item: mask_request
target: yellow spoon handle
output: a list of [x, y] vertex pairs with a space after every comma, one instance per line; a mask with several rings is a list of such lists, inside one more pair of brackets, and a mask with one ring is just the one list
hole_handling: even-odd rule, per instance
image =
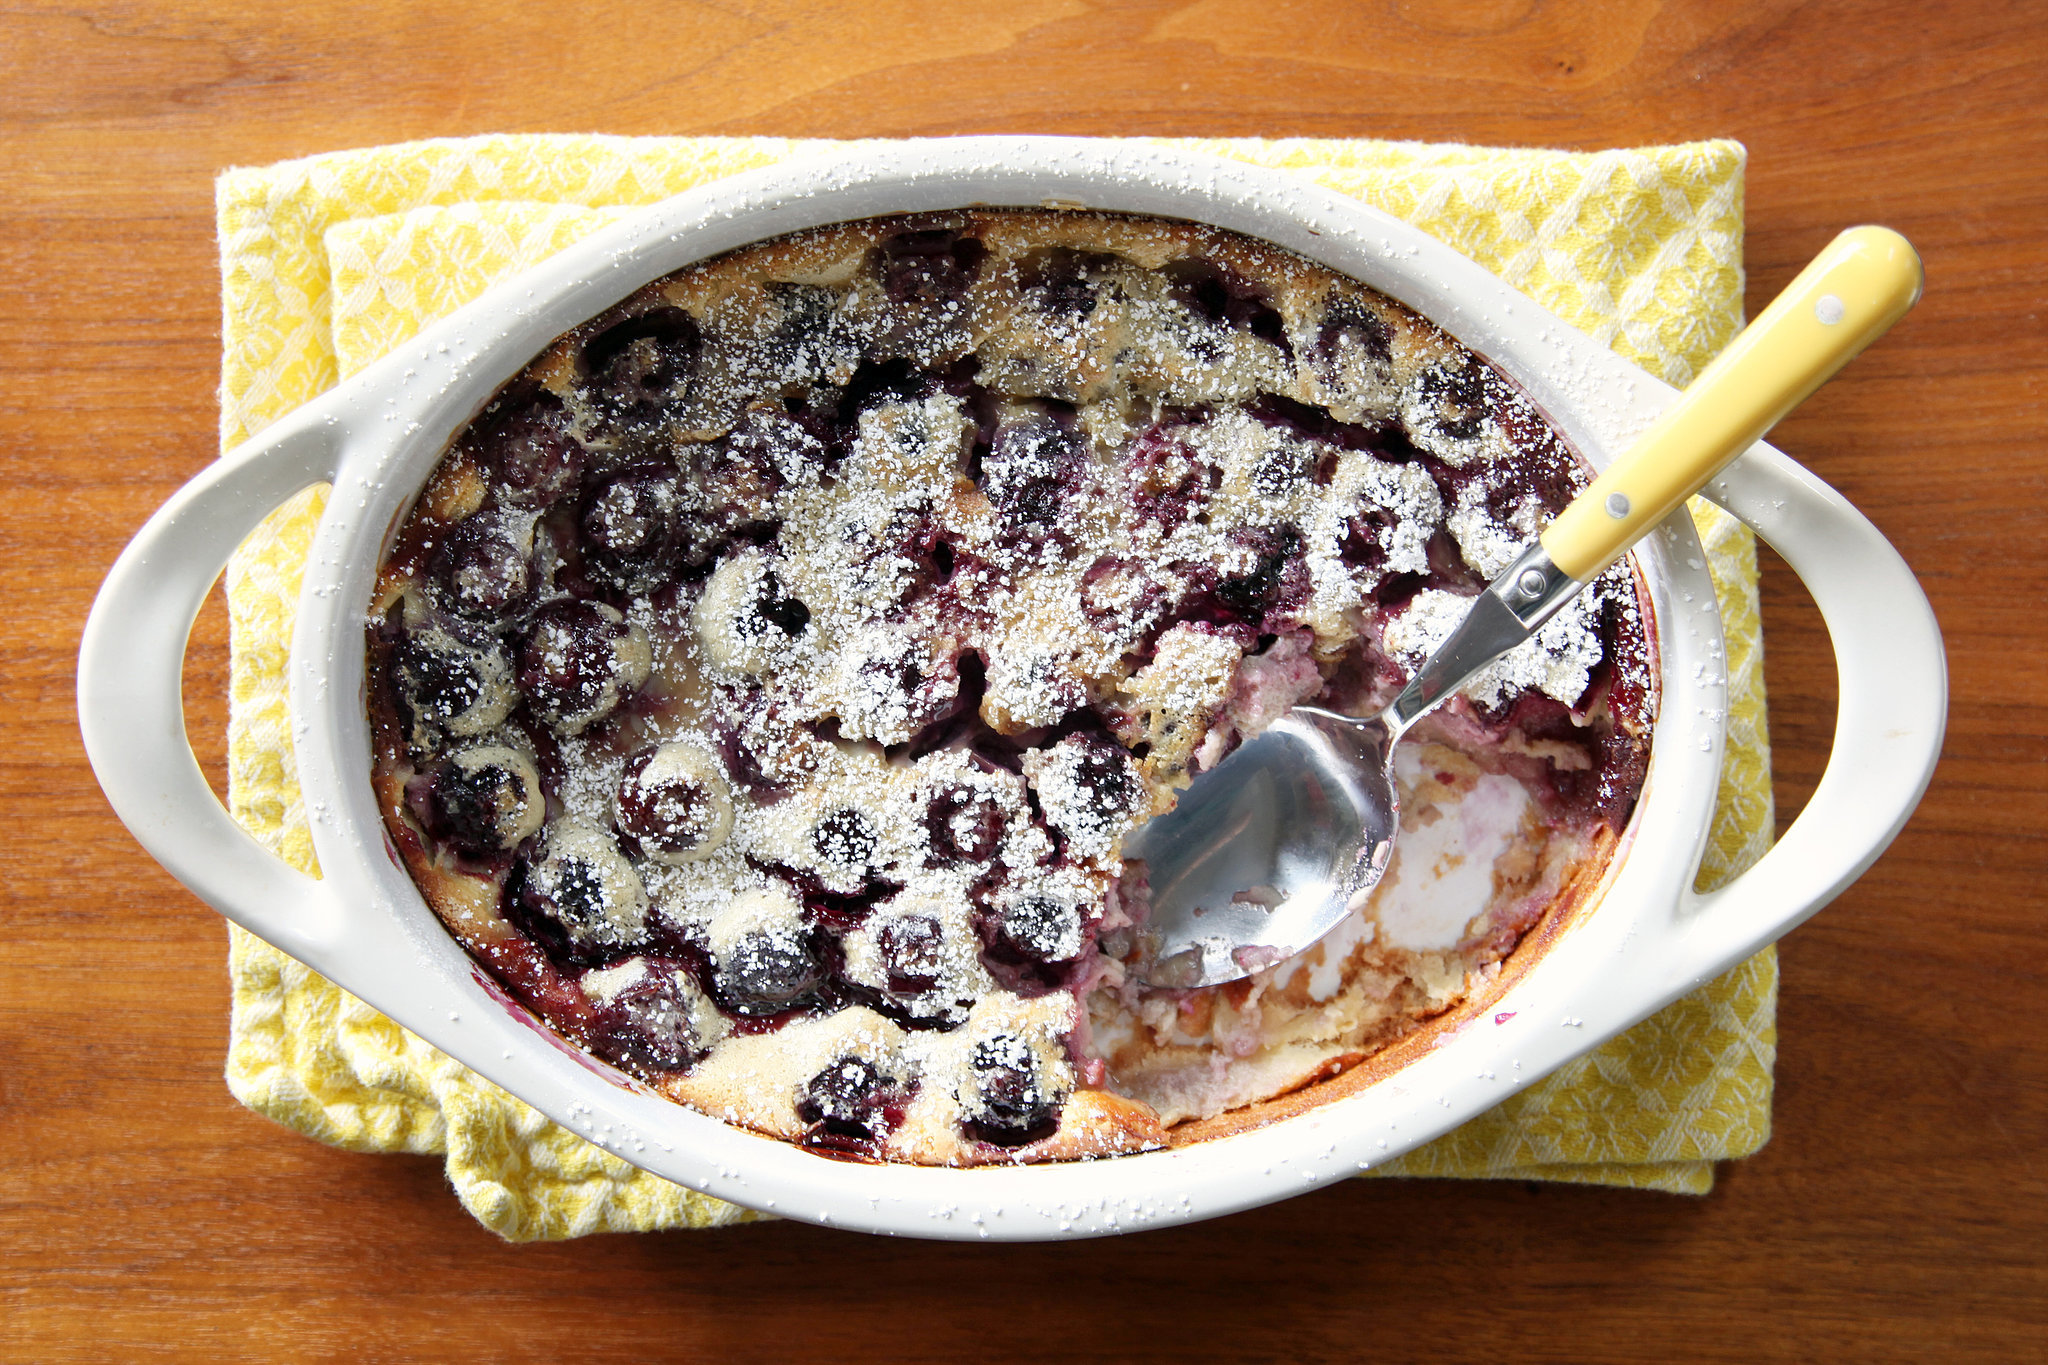
[[1707, 367], [1648, 431], [1543, 531], [1540, 542], [1560, 571], [1582, 582], [1606, 567], [1907, 312], [1920, 296], [1924, 275], [1916, 252], [1903, 236], [1884, 227], [1866, 226], [1845, 230]]

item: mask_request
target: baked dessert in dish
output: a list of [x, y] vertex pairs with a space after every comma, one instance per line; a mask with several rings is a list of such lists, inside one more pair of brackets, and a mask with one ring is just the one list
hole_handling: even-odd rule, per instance
[[1486, 363], [1398, 304], [1289, 252], [1196, 224], [1092, 214], [990, 209], [846, 224], [750, 247], [665, 277], [556, 342], [457, 435], [393, 540], [366, 627], [375, 786], [388, 833], [426, 901], [492, 977], [563, 1039], [680, 1102], [754, 1129], [856, 1157], [945, 1164], [1093, 1157], [1161, 1145], [1349, 1067], [1486, 991], [1523, 938], [1597, 881], [1642, 788], [1654, 702], [1642, 602], [1624, 564], [1425, 722], [1402, 750], [1403, 833], [1387, 878], [1323, 944], [1241, 982], [1197, 991], [1142, 988], [1128, 969], [1145, 951], [1145, 869], [1120, 857], [1123, 838], [1234, 747], [1300, 701], [1361, 714], [1383, 705], [1487, 582], [1588, 477], [1543, 417]]

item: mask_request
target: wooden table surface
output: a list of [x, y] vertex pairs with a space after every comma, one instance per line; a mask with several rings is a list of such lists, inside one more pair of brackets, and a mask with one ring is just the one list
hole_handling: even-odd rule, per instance
[[[726, 1], [722, 3], [248, 5], [220, 0], [15, 0], [0, 16], [0, 545], [17, 609], [0, 665], [0, 797], [14, 814], [0, 867], [0, 1353], [28, 1361], [146, 1356], [817, 1359], [2022, 1359], [2048, 1354], [2043, 943], [2048, 809], [2044, 356], [2048, 354], [2048, 5], [1972, 4], [1245, 0]], [[333, 1152], [238, 1108], [221, 1083], [228, 1000], [223, 922], [159, 871], [112, 818], [84, 764], [72, 706], [76, 638], [99, 577], [141, 520], [214, 456], [219, 334], [211, 181], [218, 168], [420, 136], [521, 130], [891, 136], [986, 132], [1360, 135], [1594, 148], [1732, 135], [1748, 144], [1749, 301], [1753, 310], [1841, 225], [1883, 220], [1920, 244], [1930, 283], [1921, 308], [1780, 430], [1778, 442], [1866, 509], [1921, 573], [1946, 632], [1953, 693], [1946, 757], [1913, 824], [1863, 881], [1785, 943], [1776, 1138], [1703, 1198], [1521, 1184], [1353, 1182], [1254, 1213], [1130, 1239], [1015, 1248], [892, 1243], [790, 1225], [505, 1246], [460, 1211], [435, 1160]], [[1823, 766], [1832, 728], [1833, 668], [1819, 619], [1781, 564], [1764, 579], [1778, 800], [1789, 819]], [[217, 601], [200, 619], [186, 682], [193, 734], [217, 781], [223, 764], [225, 623]]]

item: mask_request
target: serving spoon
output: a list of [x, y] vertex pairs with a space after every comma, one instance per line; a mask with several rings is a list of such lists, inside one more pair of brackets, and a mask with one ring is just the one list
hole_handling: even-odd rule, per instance
[[1379, 715], [1357, 718], [1299, 705], [1190, 784], [1172, 810], [1149, 821], [1124, 841], [1124, 857], [1146, 864], [1151, 900], [1135, 974], [1152, 986], [1190, 988], [1237, 980], [1302, 952], [1329, 933], [1370, 893], [1389, 867], [1400, 817], [1393, 765], [1395, 744], [1421, 717], [1534, 633], [1599, 574], [1909, 310], [1922, 292], [1922, 264], [1904, 236], [1869, 225], [1842, 232], [1698, 377], [1642, 437], [1566, 507], [1476, 599], [1463, 620]]

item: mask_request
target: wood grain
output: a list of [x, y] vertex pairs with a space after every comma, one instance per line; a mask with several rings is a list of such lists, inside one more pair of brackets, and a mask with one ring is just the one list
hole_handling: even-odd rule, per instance
[[[0, 883], [0, 1349], [9, 1359], [648, 1356], [743, 1359], [2025, 1359], [2048, 1353], [2042, 954], [2048, 831], [2048, 361], [2048, 11], [2038, 4], [1759, 3], [1252, 0], [720, 3], [238, 5], [15, 1], [0, 17], [0, 542], [14, 606], [0, 666], [0, 785], [13, 815]], [[1786, 944], [1777, 1138], [1705, 1199], [1522, 1185], [1360, 1182], [1203, 1226], [1081, 1246], [989, 1248], [890, 1243], [789, 1225], [516, 1248], [496, 1243], [458, 1209], [433, 1161], [330, 1152], [240, 1110], [220, 1084], [227, 1004], [222, 923], [146, 859], [109, 814], [81, 759], [70, 678], [80, 625], [99, 578], [129, 533], [214, 453], [218, 330], [210, 181], [217, 169], [372, 142], [504, 130], [909, 135], [978, 131], [1367, 135], [1595, 148], [1727, 134], [1749, 144], [1750, 303], [1759, 305], [1840, 225], [1883, 220], [1922, 246], [1930, 285], [1919, 311], [1780, 429], [1779, 442], [1862, 505], [1922, 573], [1946, 631], [1954, 696], [1946, 758], [1919, 816], [1874, 871]], [[1822, 626], [1781, 564], [1765, 583], [1779, 798], [1788, 816], [1819, 776], [1831, 734], [1834, 677]], [[186, 682], [194, 735], [218, 775], [224, 726], [224, 613], [201, 618]]]

